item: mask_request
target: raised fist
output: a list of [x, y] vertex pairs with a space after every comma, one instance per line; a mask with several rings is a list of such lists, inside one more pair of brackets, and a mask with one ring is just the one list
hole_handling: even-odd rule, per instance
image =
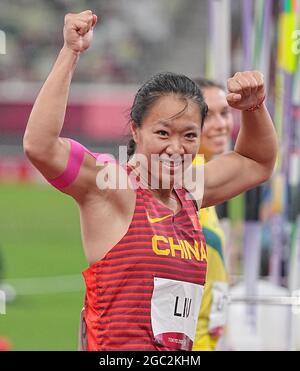
[[228, 91], [227, 100], [229, 105], [234, 108], [241, 110], [252, 110], [260, 106], [264, 100], [266, 94], [263, 75], [258, 71], [247, 71], [243, 72], [237, 72], [232, 78], [228, 79], [227, 83]]
[[87, 10], [77, 14], [70, 13], [65, 16], [64, 27], [64, 46], [76, 52], [82, 52], [89, 48], [92, 40], [93, 28], [97, 21], [97, 15], [93, 14], [91, 10]]

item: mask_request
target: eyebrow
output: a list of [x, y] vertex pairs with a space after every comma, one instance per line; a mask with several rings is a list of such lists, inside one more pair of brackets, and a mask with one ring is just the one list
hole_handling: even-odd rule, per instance
[[[230, 109], [230, 107], [228, 106], [223, 106], [221, 110], [222, 111], [229, 111]], [[215, 111], [211, 109], [210, 110], [208, 106], [208, 112], [212, 112]]]
[[[160, 124], [164, 126], [169, 128], [171, 126], [171, 122], [169, 121], [159, 120], [155, 123], [158, 124]], [[198, 124], [196, 123], [192, 123], [194, 124], [189, 124], [185, 129], [185, 131], [194, 130], [198, 128]]]
[[170, 127], [170, 121], [161, 120], [157, 120], [159, 121], [155, 122], [155, 124], [160, 124], [166, 127]]

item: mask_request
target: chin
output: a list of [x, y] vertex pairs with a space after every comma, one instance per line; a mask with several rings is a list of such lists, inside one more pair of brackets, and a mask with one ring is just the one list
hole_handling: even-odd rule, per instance
[[210, 152], [212, 156], [216, 156], [221, 154], [225, 152], [225, 145], [220, 145], [222, 146], [214, 146], [214, 148], [212, 148]]
[[[159, 178], [159, 182], [160, 188], [163, 184], [164, 185], [163, 189], [170, 189], [174, 187], [175, 183], [181, 184], [183, 184], [183, 176], [184, 176], [182, 171], [178, 172], [169, 172], [169, 174], [167, 175], [163, 175], [161, 174]], [[178, 182], [179, 180], [179, 183]]]

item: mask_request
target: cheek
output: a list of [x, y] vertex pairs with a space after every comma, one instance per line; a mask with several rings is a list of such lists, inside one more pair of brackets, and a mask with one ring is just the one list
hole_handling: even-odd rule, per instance
[[228, 133], [229, 134], [231, 134], [233, 130], [233, 125], [234, 127], [233, 120], [231, 119], [229, 119], [227, 123]]
[[162, 146], [161, 141], [160, 141], [152, 135], [150, 134], [148, 135], [143, 137], [141, 141], [140, 142], [139, 149], [140, 153], [144, 154], [148, 160], [149, 162], [151, 158], [151, 154], [159, 154], [162, 150]]
[[159, 153], [162, 147], [162, 141], [158, 139], [154, 136], [150, 136], [149, 134], [149, 137], [147, 139], [145, 148], [150, 152], [153, 153]]
[[201, 138], [200, 141], [202, 142], [208, 139], [208, 136], [211, 129], [209, 123], [206, 123], [203, 127], [201, 134]]
[[151, 133], [145, 132], [141, 133], [140, 132], [139, 139], [139, 147], [144, 149], [151, 148], [153, 141], [151, 137]]
[[198, 154], [200, 146], [203, 143], [202, 138], [202, 134], [201, 137], [197, 138], [199, 139], [195, 141], [186, 145], [185, 148], [185, 154], [193, 155], [192, 156], [193, 158]]

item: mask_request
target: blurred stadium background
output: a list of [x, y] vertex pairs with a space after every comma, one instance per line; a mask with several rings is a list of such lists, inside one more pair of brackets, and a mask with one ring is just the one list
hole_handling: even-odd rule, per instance
[[[259, 69], [264, 72], [269, 88], [268, 104], [274, 118], [280, 141], [278, 164], [273, 180], [259, 189], [233, 200], [220, 211], [228, 235], [226, 255], [233, 297], [244, 297], [244, 302], [239, 306], [233, 302], [229, 311], [228, 333], [223, 345], [227, 349], [300, 349], [300, 339], [293, 329], [300, 325], [292, 303], [282, 304], [279, 298], [294, 299], [299, 285], [299, 198], [300, 102], [299, 55], [295, 38], [291, 37], [292, 32], [300, 29], [300, 1], [290, 0], [136, 0], [41, 0], [0, 0], [0, 91], [0, 284], [7, 297], [6, 314], [0, 314], [0, 345], [16, 350], [75, 350], [77, 346], [78, 320], [84, 294], [83, 281], [79, 272], [87, 268], [81, 247], [79, 220], [76, 206], [67, 198], [47, 185], [22, 155], [22, 137], [33, 102], [54, 61], [63, 41], [62, 34], [63, 20], [66, 13], [92, 9], [101, 19], [95, 30], [93, 44], [90, 50], [82, 56], [74, 77], [63, 134], [76, 139], [92, 149], [117, 155], [119, 144], [127, 141], [127, 115], [135, 89], [153, 74], [160, 71], [180, 72], [192, 77], [205, 76], [224, 82], [233, 73], [242, 69]], [[271, 298], [267, 305], [261, 301], [254, 302], [255, 310], [245, 310], [245, 297]], [[239, 119], [238, 115], [232, 141], [236, 138]]]

